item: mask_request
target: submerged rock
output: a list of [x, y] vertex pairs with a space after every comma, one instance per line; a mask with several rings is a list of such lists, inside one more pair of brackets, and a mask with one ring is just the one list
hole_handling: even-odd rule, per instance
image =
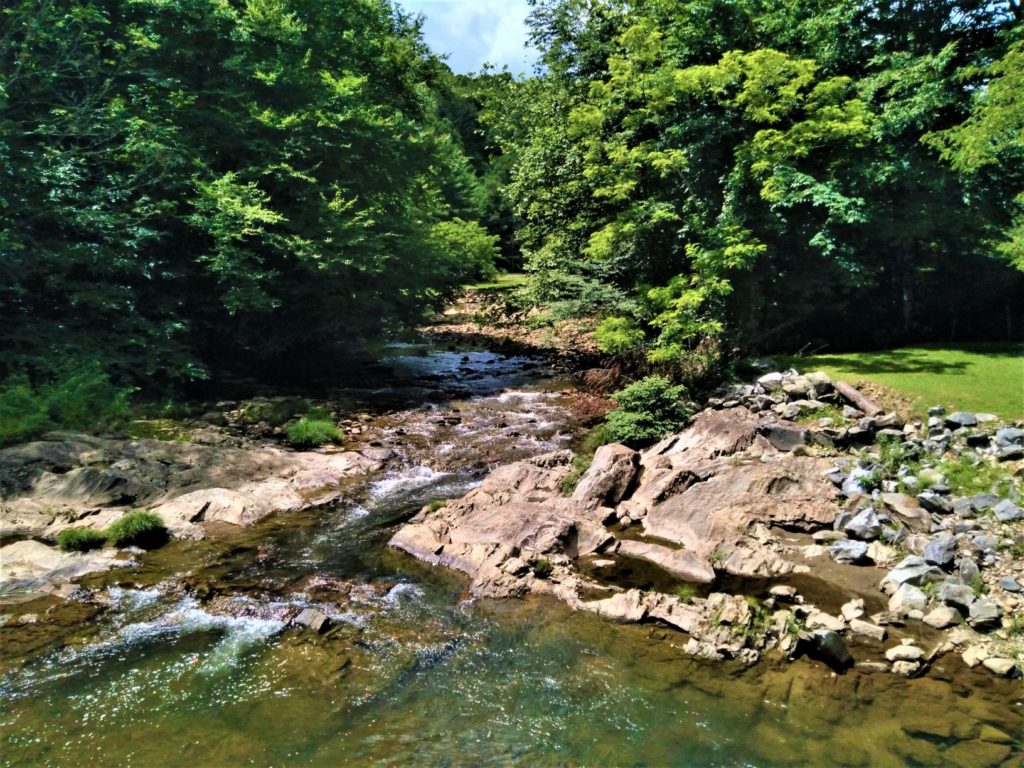
[[827, 630], [820, 630], [812, 633], [806, 653], [812, 658], [822, 661], [837, 672], [843, 672], [853, 666], [854, 660], [838, 632]]

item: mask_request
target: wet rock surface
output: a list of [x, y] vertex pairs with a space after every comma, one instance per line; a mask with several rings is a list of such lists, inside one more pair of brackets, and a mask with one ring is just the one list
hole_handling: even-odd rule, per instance
[[[684, 646], [698, 657], [752, 660], [774, 648], [789, 656], [813, 650], [841, 671], [849, 667], [832, 640], [815, 639], [814, 631], [857, 639], [852, 656], [905, 676], [923, 675], [938, 656], [955, 652], [970, 659], [971, 648], [992, 646], [1004, 658], [1016, 659], [1005, 674], [1019, 674], [1024, 662], [1024, 631], [1007, 615], [1024, 611], [1024, 603], [1014, 590], [1024, 565], [1010, 541], [1024, 542], [1012, 500], [993, 493], [957, 498], [936, 466], [891, 467], [898, 479], [886, 480], [876, 445], [899, 445], [900, 456], [958, 456], [970, 450], [976, 461], [1005, 463], [1003, 454], [977, 455], [973, 414], [953, 413], [937, 427], [908, 424], [847, 385], [833, 385], [822, 373], [804, 378], [790, 373], [764, 375], [756, 385], [735, 386], [695, 416], [686, 430], [638, 453], [617, 445], [602, 448], [570, 497], [559, 491], [572, 458], [562, 451], [502, 468], [468, 496], [419, 514], [393, 536], [390, 545], [431, 563], [457, 569], [471, 576], [470, 593], [483, 597], [517, 597], [530, 593], [551, 594], [572, 606], [620, 622], [659, 622], [690, 635]], [[737, 611], [727, 585], [736, 578], [761, 579], [777, 588], [799, 577], [821, 585], [855, 584], [854, 591], [877, 606], [866, 621], [863, 600], [845, 616], [835, 616], [793, 593], [799, 603], [790, 611], [767, 588], [747, 588], [745, 608]], [[859, 420], [838, 430], [833, 419], [798, 430], [789, 420], [825, 401], [845, 403]], [[892, 635], [905, 640], [928, 636], [932, 651], [901, 645], [886, 655], [870, 645]], [[616, 582], [616, 571], [631, 574], [632, 581]], [[926, 482], [928, 491], [906, 493]]]
[[[1006, 546], [1014, 529], [994, 529], [982, 511], [933, 513], [909, 493], [861, 486], [845, 500], [835, 476], [854, 474], [821, 442], [838, 434], [788, 421], [768, 406], [709, 409], [685, 431], [643, 452], [611, 447], [571, 496], [560, 488], [569, 469], [566, 392], [486, 390], [508, 380], [478, 370], [490, 359], [443, 358], [444, 369], [489, 382], [466, 402], [438, 395], [430, 405], [351, 419], [343, 452], [356, 452], [384, 467], [349, 477], [339, 503], [267, 516], [247, 525], [200, 520], [206, 539], [179, 539], [152, 553], [121, 553], [125, 567], [81, 573], [55, 593], [0, 609], [0, 683], [10, 705], [0, 719], [18, 764], [113, 764], [128, 750], [147, 765], [240, 764], [258, 758], [285, 763], [299, 752], [322, 764], [444, 762], [455, 751], [478, 763], [500, 755], [520, 764], [601, 764], [624, 749], [655, 766], [677, 760], [681, 743], [695, 761], [743, 764], [996, 764], [1021, 757], [1017, 670], [1003, 580], [1023, 577]], [[900, 564], [929, 601], [921, 616], [890, 613], [882, 578]], [[105, 479], [82, 475], [75, 488], [89, 488], [97, 522], [120, 513]], [[870, 507], [883, 527], [878, 539], [855, 538], [838, 519], [853, 520]], [[927, 562], [927, 544], [948, 532], [958, 541], [952, 565]], [[981, 598], [1002, 610], [998, 623], [977, 629], [961, 622]], [[836, 563], [827, 554], [831, 542], [867, 543], [869, 555], [856, 563]], [[819, 376], [790, 388], [803, 401], [831, 395]], [[427, 362], [409, 378], [408, 401], [416, 388], [437, 393]], [[941, 632], [924, 618], [949, 606], [962, 619]], [[772, 441], [764, 426], [774, 422], [803, 433], [801, 441]], [[55, 476], [81, 466], [74, 455], [54, 453]], [[751, 663], [778, 654], [815, 660], [801, 664]], [[448, 567], [431, 568], [383, 545], [390, 539], [419, 558]], [[970, 532], [941, 527], [944, 519], [979, 523]], [[63, 567], [48, 546], [40, 565]], [[239, 490], [227, 482], [190, 491]], [[217, 503], [228, 509], [238, 500], [228, 492]], [[894, 519], [908, 530], [894, 541]], [[975, 596], [977, 578], [989, 593]]]

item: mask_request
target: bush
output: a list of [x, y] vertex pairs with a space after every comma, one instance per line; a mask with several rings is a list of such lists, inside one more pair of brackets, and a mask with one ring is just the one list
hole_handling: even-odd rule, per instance
[[67, 529], [59, 533], [57, 537], [58, 548], [66, 552], [82, 552], [100, 548], [106, 543], [107, 539], [103, 532], [92, 528], [77, 527]]
[[680, 384], [673, 386], [667, 378], [660, 376], [650, 376], [633, 383], [611, 396], [619, 408], [608, 415], [606, 426], [606, 435], [610, 442], [618, 442], [634, 447], [653, 442], [685, 425], [690, 414], [684, 402], [686, 391]]
[[110, 429], [124, 423], [130, 415], [130, 398], [133, 390], [116, 387], [105, 372], [96, 364], [90, 364], [48, 383], [34, 387], [26, 375], [10, 377], [0, 388], [0, 443], [8, 443], [31, 438], [49, 429], [94, 430]]
[[42, 389], [50, 419], [59, 428], [82, 430], [107, 429], [119, 426], [130, 416], [130, 396], [134, 390], [117, 387], [111, 382], [107, 373], [94, 363], [57, 380]]
[[297, 447], [314, 447], [341, 440], [341, 434], [336, 425], [328, 420], [305, 417], [288, 427], [286, 434], [289, 443]]
[[0, 391], [0, 444], [15, 442], [27, 439], [45, 430], [50, 424], [44, 401], [40, 395], [35, 392], [25, 377], [16, 377], [6, 381]]
[[615, 355], [625, 355], [636, 351], [645, 342], [645, 333], [634, 320], [624, 317], [610, 317], [603, 320], [594, 331], [594, 338], [603, 353]]
[[531, 567], [535, 577], [543, 579], [547, 578], [553, 573], [553, 565], [549, 560], [543, 558], [533, 561]]
[[150, 512], [138, 511], [133, 511], [118, 519], [105, 530], [107, 541], [117, 547], [136, 546], [146, 549], [153, 549], [163, 545], [168, 541], [169, 537], [166, 527], [160, 517]]
[[500, 257], [499, 237], [488, 233], [486, 229], [477, 222], [455, 218], [434, 224], [433, 235], [443, 252], [452, 260], [455, 273], [463, 280], [477, 280], [493, 278], [497, 273], [495, 260]]

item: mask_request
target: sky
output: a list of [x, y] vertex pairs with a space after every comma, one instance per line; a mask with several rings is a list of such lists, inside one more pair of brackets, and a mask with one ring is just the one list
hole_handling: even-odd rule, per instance
[[479, 71], [485, 62], [501, 67], [507, 65], [514, 74], [530, 72], [536, 57], [536, 51], [526, 48], [527, 31], [525, 21], [529, 8], [527, 0], [398, 0], [407, 11], [425, 16], [424, 33], [427, 42], [436, 53], [448, 55], [448, 64], [457, 74]]

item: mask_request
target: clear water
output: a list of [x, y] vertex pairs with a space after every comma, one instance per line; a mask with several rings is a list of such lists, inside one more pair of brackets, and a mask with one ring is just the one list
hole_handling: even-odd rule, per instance
[[[476, 468], [459, 471], [428, 452], [410, 451], [405, 466], [374, 479], [356, 502], [275, 520], [217, 541], [174, 544], [149, 556], [141, 568], [108, 573], [89, 583], [109, 606], [94, 618], [66, 629], [44, 646], [18, 646], [25, 631], [13, 618], [26, 607], [4, 609], [0, 723], [0, 764], [7, 766], [572, 766], [636, 766], [955, 765], [961, 748], [971, 747], [972, 765], [993, 757], [1020, 766], [1024, 722], [1022, 686], [958, 667], [936, 667], [927, 679], [908, 681], [889, 675], [834, 675], [807, 661], [747, 670], [695, 662], [678, 651], [685, 637], [656, 626], [616, 626], [547, 601], [468, 602], [461, 578], [387, 550], [386, 542], [401, 521], [432, 498], [459, 496], [480, 479]], [[507, 452], [557, 447], [567, 436], [547, 423], [558, 417], [549, 395], [536, 391], [475, 394], [478, 400], [461, 404], [462, 422], [437, 428], [469, 445], [487, 436], [509, 442]], [[317, 606], [332, 617], [335, 628], [323, 636], [285, 627], [279, 612], [293, 606]], [[539, 400], [551, 409], [531, 433], [523, 420], [487, 412], [529, 412]], [[198, 574], [218, 597], [205, 601], [175, 585]], [[983, 728], [999, 730], [1007, 744], [976, 740]], [[436, 450], [430, 415], [415, 422]], [[509, 440], [500, 430], [515, 429], [527, 440]]]

